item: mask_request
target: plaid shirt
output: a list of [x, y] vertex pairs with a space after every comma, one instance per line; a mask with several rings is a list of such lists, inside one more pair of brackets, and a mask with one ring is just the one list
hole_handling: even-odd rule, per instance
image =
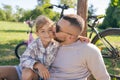
[[33, 65], [37, 62], [39, 62], [43, 64], [45, 64], [43, 65], [47, 68], [49, 68], [53, 61], [54, 61], [56, 53], [57, 53], [58, 48], [59, 44], [57, 42], [53, 41], [51, 41], [47, 48], [44, 48], [42, 43], [40, 39], [38, 38], [35, 40], [30, 44], [29, 45], [25, 52], [23, 54], [20, 59], [20, 65], [23, 69], [25, 67], [33, 69]]

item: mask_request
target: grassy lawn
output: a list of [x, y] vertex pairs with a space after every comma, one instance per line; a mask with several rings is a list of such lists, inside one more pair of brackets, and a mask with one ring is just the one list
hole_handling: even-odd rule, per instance
[[27, 24], [21, 23], [8, 22], [4, 22], [0, 21], [0, 25], [1, 23], [0, 28], [0, 65], [16, 65], [20, 62], [19, 61], [16, 57], [14, 53], [14, 50], [17, 44], [22, 41], [27, 39], [28, 37], [26, 31], [30, 28], [28, 28]]
[[[28, 24], [20, 23], [8, 22], [4, 22], [0, 21], [0, 65], [15, 65], [19, 64], [19, 61], [16, 57], [14, 53], [14, 50], [17, 44], [24, 40], [26, 40], [28, 37], [27, 33], [25, 32], [29, 29], [27, 25]], [[117, 36], [113, 38], [108, 38], [111, 39], [109, 40], [113, 42], [117, 41], [117, 44], [120, 44], [120, 36]], [[111, 62], [110, 60], [105, 60], [105, 62], [107, 65], [107, 67], [111, 67], [109, 68], [114, 69], [110, 66], [108, 66], [112, 63]], [[119, 68], [116, 69], [119, 69], [115, 72], [118, 72], [120, 69], [120, 62], [118, 62], [118, 64]], [[108, 71], [110, 72], [114, 71], [112, 70]], [[119, 74], [120, 76], [120, 71]]]

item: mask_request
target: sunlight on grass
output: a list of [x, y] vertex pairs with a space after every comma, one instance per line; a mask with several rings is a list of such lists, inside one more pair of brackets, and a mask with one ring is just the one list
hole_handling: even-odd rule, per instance
[[8, 60], [16, 58], [16, 57], [12, 55], [7, 55], [9, 56], [1, 57], [0, 60]]
[[0, 28], [0, 65], [7, 65], [9, 64], [14, 65], [19, 63], [17, 62], [19, 62], [14, 53], [15, 46], [20, 42], [23, 40], [25, 40], [29, 37], [28, 36], [26, 31], [30, 29], [28, 28], [27, 24], [21, 23], [7, 22], [0, 21], [0, 25], [1, 23]]

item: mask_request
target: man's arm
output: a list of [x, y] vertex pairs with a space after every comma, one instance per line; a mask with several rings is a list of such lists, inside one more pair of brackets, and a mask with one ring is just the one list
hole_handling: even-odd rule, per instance
[[103, 58], [99, 49], [94, 45], [90, 44], [89, 46], [91, 47], [87, 50], [89, 50], [89, 54], [87, 56], [87, 65], [91, 73], [94, 77], [96, 80], [110, 80], [110, 77], [107, 71], [106, 67], [104, 63]]

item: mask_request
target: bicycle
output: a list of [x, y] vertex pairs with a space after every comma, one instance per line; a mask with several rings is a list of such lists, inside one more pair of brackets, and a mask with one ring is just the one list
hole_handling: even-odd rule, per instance
[[27, 26], [30, 28], [30, 32], [29, 29], [27, 32], [28, 36], [28, 40], [24, 41], [23, 41], [18, 44], [17, 45], [15, 48], [15, 54], [18, 59], [20, 59], [21, 55], [22, 55], [26, 48], [34, 39], [32, 33], [33, 33], [32, 29], [34, 24], [34, 20], [33, 22], [30, 18], [30, 20], [24, 22], [29, 25]]
[[[100, 19], [104, 17], [103, 15], [98, 15], [100, 16], [90, 16], [89, 15], [88, 20], [91, 19], [93, 20], [90, 20], [90, 21], [94, 20], [93, 21], [91, 25], [89, 23], [88, 26], [89, 28], [90, 26], [91, 30], [89, 37], [91, 39], [91, 43], [95, 44], [97, 47], [101, 49], [102, 57], [103, 55], [104, 60], [108, 60], [111, 59], [112, 61], [112, 67], [116, 67], [119, 68], [118, 75], [115, 74], [113, 69], [112, 72], [109, 72], [112, 79], [115, 78], [119, 80], [120, 80], [120, 65], [117, 66], [116, 63], [117, 65], [117, 61], [119, 65], [120, 63], [120, 43], [118, 44], [116, 43], [117, 44], [112, 44], [112, 42], [109, 42], [112, 40], [108, 40], [107, 36], [108, 37], [111, 39], [112, 38], [115, 36], [117, 36], [118, 39], [118, 36], [120, 40], [120, 28], [110, 28], [103, 31], [101, 31], [99, 32], [96, 28], [97, 24], [99, 20]], [[60, 15], [60, 19], [63, 15], [64, 10], [69, 8], [69, 5], [68, 7], [65, 3], [63, 6], [59, 5], [53, 5], [47, 8], [53, 8], [53, 6], [58, 7], [56, 8], [61, 8], [62, 10]], [[94, 31], [96, 35], [93, 36], [95, 37], [92, 36], [93, 34]], [[108, 72], [109, 70], [107, 66]], [[108, 64], [105, 65], [108, 66]], [[115, 41], [113, 42], [115, 43]], [[109, 67], [111, 67], [110, 65]], [[116, 73], [116, 70], [115, 71]]]
[[[91, 23], [92, 24], [88, 23], [88, 27], [92, 30], [90, 30], [89, 38], [91, 39], [91, 43], [95, 44], [101, 51], [103, 57], [106, 63], [105, 62], [108, 71], [110, 74], [111, 78], [117, 78], [114, 80], [118, 79], [116, 80], [120, 80], [120, 34], [120, 28], [112, 28], [106, 29], [102, 31], [99, 32], [96, 28], [97, 28], [97, 26], [99, 19], [103, 18], [105, 16], [101, 15], [97, 15], [99, 16], [90, 16], [89, 15], [88, 20], [93, 22]], [[111, 39], [112, 39], [116, 38], [117, 36], [117, 39], [119, 39], [119, 40], [116, 40], [112, 41]], [[93, 35], [92, 37], [93, 33], [95, 33], [94, 38]], [[111, 61], [111, 65], [110, 63]]]
[[63, 11], [61, 11], [59, 19], [62, 18], [63, 14], [64, 14], [64, 10], [66, 10], [70, 7], [69, 6], [65, 4], [61, 5], [50, 4], [52, 5], [49, 6], [45, 8], [53, 9], [54, 6], [61, 9]]

